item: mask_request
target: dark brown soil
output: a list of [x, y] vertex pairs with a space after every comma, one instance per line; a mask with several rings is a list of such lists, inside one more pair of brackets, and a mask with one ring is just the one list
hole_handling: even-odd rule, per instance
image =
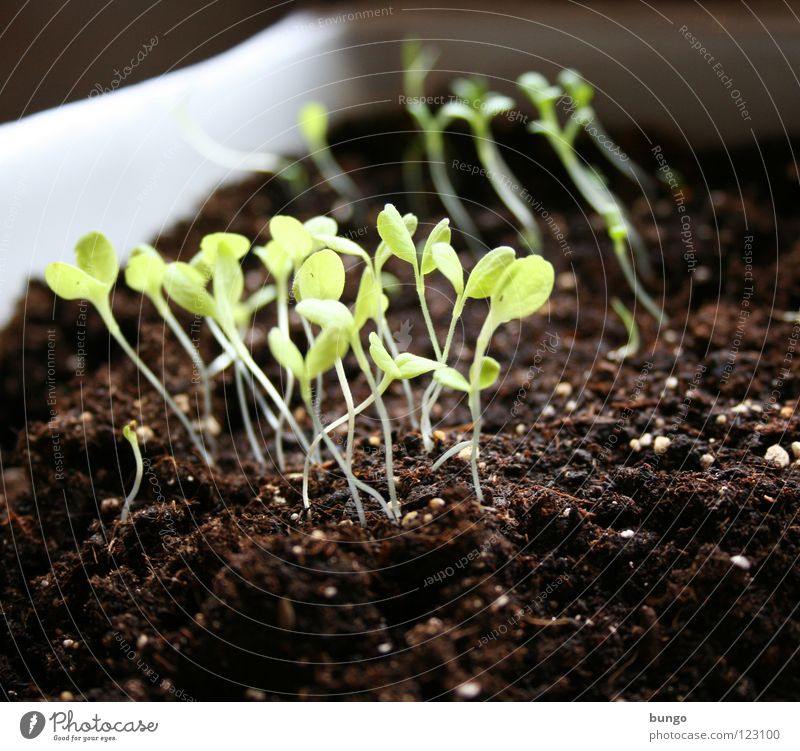
[[[506, 367], [501, 384], [485, 397], [486, 423], [481, 456], [485, 506], [476, 504], [465, 464], [455, 459], [435, 474], [417, 436], [402, 419], [402, 393], [393, 393], [396, 469], [405, 518], [398, 527], [371, 508], [366, 529], [357, 525], [343, 479], [327, 465], [313, 470], [311, 514], [301, 508], [298, 454], [286, 475], [251, 461], [230, 379], [218, 383], [215, 408], [223, 428], [221, 461], [212, 473], [190, 449], [179, 425], [106, 335], [93, 311], [59, 301], [35, 281], [0, 341], [0, 448], [2, 452], [0, 686], [7, 698], [166, 699], [689, 699], [799, 699], [799, 465], [768, 466], [765, 449], [800, 439], [794, 354], [800, 329], [781, 315], [799, 306], [800, 257], [797, 178], [788, 148], [763, 146], [765, 169], [755, 151], [708, 153], [694, 164], [680, 145], [663, 147], [666, 158], [683, 175], [695, 257], [684, 258], [679, 212], [668, 188], [650, 205], [615, 180], [650, 247], [656, 275], [649, 289], [663, 293], [671, 323], [660, 330], [642, 313], [642, 352], [619, 366], [605, 355], [625, 342], [625, 330], [607, 307], [614, 293], [630, 301], [600, 227], [560, 185], [563, 176], [545, 154], [509, 137], [522, 152], [508, 158], [567, 238], [563, 247], [545, 223], [546, 253], [561, 273], [548, 310], [498, 333], [491, 352]], [[292, 199], [277, 182], [254, 181], [218, 192], [186, 223], [157, 241], [164, 253], [187, 258], [205, 232], [228, 229], [263, 239], [271, 215], [289, 210], [303, 218], [329, 209], [334, 199], [323, 185]], [[388, 199], [417, 210], [426, 227], [444, 213], [432, 195], [403, 198], [399, 163], [405, 136], [375, 124], [350, 136], [337, 152], [370, 198], [344, 227], [358, 233]], [[120, 285], [114, 307], [125, 331], [174, 393], [194, 398], [190, 369], [152, 310]], [[133, 479], [133, 459], [119, 429], [132, 417], [149, 427], [146, 476], [130, 525], [119, 526], [119, 503]], [[454, 172], [491, 244], [519, 244], [485, 182]], [[356, 472], [385, 491], [381, 450], [369, 441], [379, 424], [361, 423]], [[427, 352], [408, 286], [392, 302], [392, 324], [411, 337], [411, 351]], [[462, 402], [448, 395], [441, 400], [439, 453], [458, 440], [470, 417]], [[270, 317], [261, 315], [251, 337], [257, 355], [277, 379], [264, 347]], [[459, 335], [466, 359], [483, 310], [474, 304]], [[436, 320], [446, 327], [449, 302], [444, 285], [429, 300]], [[671, 439], [665, 453], [629, 445], [646, 433]], [[635, 140], [627, 145], [651, 172], [659, 165]], [[333, 414], [343, 401], [331, 384], [326, 403]], [[348, 362], [356, 392], [365, 389]], [[250, 284], [262, 281], [254, 264]]]

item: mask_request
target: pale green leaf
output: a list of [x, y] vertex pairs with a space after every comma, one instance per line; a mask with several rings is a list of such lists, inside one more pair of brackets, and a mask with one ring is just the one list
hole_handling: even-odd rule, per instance
[[488, 356], [484, 356], [481, 361], [477, 379], [479, 388], [482, 390], [490, 387], [496, 383], [500, 373], [500, 365], [498, 361], [493, 358]]
[[305, 299], [297, 304], [296, 312], [310, 322], [319, 326], [324, 330], [328, 328], [336, 328], [351, 333], [354, 329], [354, 321], [353, 316], [345, 305], [336, 300]]
[[400, 378], [405, 379], [412, 379], [429, 372], [444, 368], [444, 364], [432, 359], [419, 356], [408, 352], [399, 354], [396, 359], [395, 363], [400, 373]]
[[496, 285], [508, 266], [514, 261], [515, 252], [511, 247], [501, 246], [492, 250], [480, 259], [469, 275], [465, 291], [466, 298], [481, 299], [491, 296]]
[[337, 300], [341, 298], [345, 284], [345, 270], [341, 259], [337, 253], [327, 248], [312, 254], [307, 258], [296, 275], [294, 288], [297, 301], [311, 298]]
[[490, 119], [498, 115], [514, 109], [515, 103], [513, 99], [503, 95], [491, 93], [484, 100], [481, 105], [481, 113], [485, 118]]
[[276, 281], [283, 281], [287, 280], [294, 266], [294, 262], [291, 254], [283, 245], [275, 241], [269, 241], [266, 246], [254, 248], [254, 254], [262, 261], [269, 272]]
[[448, 367], [444, 367], [434, 371], [433, 379], [442, 385], [452, 390], [470, 393], [470, 385], [466, 378], [454, 368]]
[[154, 249], [149, 246], [139, 246], [133, 252], [126, 265], [125, 272], [125, 280], [128, 287], [153, 299], [159, 296], [166, 267], [165, 263]]
[[205, 262], [212, 267], [215, 263], [219, 249], [224, 246], [238, 260], [245, 256], [249, 250], [251, 245], [249, 239], [242, 235], [234, 233], [220, 232], [212, 233], [203, 237], [200, 244], [200, 249]]
[[335, 236], [338, 231], [338, 227], [337, 223], [333, 218], [325, 216], [315, 216], [303, 223], [304, 227], [311, 237], [313, 241], [312, 250], [318, 250], [326, 246], [324, 242], [320, 236], [324, 235], [331, 236]]
[[274, 358], [285, 370], [290, 371], [299, 381], [305, 378], [305, 366], [304, 359], [298, 348], [287, 334], [276, 327], [273, 327], [268, 334], [268, 344], [271, 352]]
[[349, 336], [347, 332], [337, 328], [327, 328], [315, 339], [314, 344], [310, 347], [305, 359], [306, 377], [311, 379], [332, 369], [338, 359], [343, 358], [349, 349]]
[[575, 108], [580, 108], [588, 106], [594, 95], [594, 89], [582, 76], [572, 69], [563, 69], [558, 76], [558, 81], [572, 98]]
[[164, 274], [164, 288], [169, 298], [182, 308], [194, 314], [213, 318], [217, 317], [216, 306], [213, 299], [205, 287], [205, 277], [201, 272], [184, 262], [174, 262], [167, 265]]
[[490, 314], [496, 323], [504, 323], [517, 319], [522, 319], [534, 313], [547, 301], [552, 291], [554, 282], [554, 270], [552, 265], [540, 256], [536, 255], [515, 260], [504, 273], [491, 297]]
[[45, 272], [45, 279], [50, 289], [58, 296], [67, 300], [85, 299], [94, 303], [101, 302], [109, 296], [109, 288], [95, 278], [76, 266], [61, 262], [54, 262], [47, 266]]
[[360, 282], [354, 310], [354, 317], [356, 329], [360, 330], [368, 320], [374, 320], [377, 322], [380, 317], [381, 307], [380, 289], [376, 283], [374, 274], [369, 267], [365, 267]]
[[442, 120], [447, 121], [458, 119], [462, 119], [470, 123], [475, 119], [476, 113], [474, 109], [465, 103], [458, 101], [450, 101], [441, 107], [439, 111], [439, 116]]
[[269, 223], [269, 230], [273, 240], [278, 243], [291, 255], [295, 268], [299, 267], [303, 260], [311, 253], [313, 244], [312, 236], [301, 222], [294, 217], [283, 215], [273, 216]]
[[557, 86], [552, 86], [543, 75], [533, 72], [523, 74], [517, 80], [518, 85], [537, 106], [552, 104], [562, 96], [563, 92], [561, 88]]
[[323, 243], [323, 247], [329, 248], [340, 254], [361, 257], [364, 261], [369, 261], [369, 256], [365, 250], [357, 243], [347, 238], [324, 234], [320, 234], [316, 239]]
[[218, 311], [230, 310], [232, 314], [236, 306], [240, 303], [244, 290], [244, 277], [239, 260], [226, 245], [220, 244], [217, 251], [217, 258], [214, 269], [213, 282], [213, 291]]
[[395, 207], [391, 204], [386, 204], [385, 209], [379, 213], [377, 224], [378, 233], [389, 250], [400, 259], [416, 267], [417, 263], [416, 249], [411, 235], [403, 219]]
[[324, 105], [318, 102], [310, 102], [302, 107], [298, 115], [298, 123], [302, 134], [307, 144], [314, 150], [325, 147], [327, 143], [328, 117], [328, 112]]
[[78, 267], [110, 289], [115, 282], [119, 271], [119, 264], [116, 252], [109, 240], [101, 232], [91, 232], [80, 238], [75, 247], [76, 262]]
[[369, 349], [371, 358], [381, 370], [393, 379], [400, 379], [402, 376], [399, 368], [389, 353], [376, 333], [372, 332], [369, 337], [370, 346]]
[[448, 243], [444, 242], [434, 244], [432, 251], [432, 257], [438, 270], [445, 276], [452, 285], [457, 296], [460, 296], [464, 290], [463, 269], [457, 253]]
[[444, 218], [434, 227], [426, 240], [423, 250], [421, 260], [421, 271], [423, 275], [430, 273], [437, 267], [432, 256], [432, 248], [437, 243], [450, 243], [451, 239], [451, 231], [448, 218]]

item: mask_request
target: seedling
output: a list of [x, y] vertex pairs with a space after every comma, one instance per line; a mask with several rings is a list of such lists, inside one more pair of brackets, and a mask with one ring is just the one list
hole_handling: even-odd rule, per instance
[[360, 200], [361, 195], [359, 190], [353, 181], [337, 162], [328, 143], [328, 123], [329, 119], [327, 109], [320, 102], [310, 102], [301, 109], [299, 115], [299, 127], [308, 149], [309, 155], [322, 176], [347, 204], [353, 204]]
[[628, 337], [626, 345], [608, 353], [607, 358], [621, 362], [638, 351], [641, 341], [638, 327], [635, 318], [622, 301], [615, 297], [611, 301], [612, 308], [621, 320], [626, 329]]
[[86, 299], [96, 308], [111, 335], [163, 399], [185, 428], [193, 444], [208, 463], [213, 465], [213, 460], [191, 423], [158, 378], [141, 359], [123, 335], [111, 309], [110, 294], [118, 276], [119, 264], [116, 252], [106, 237], [97, 231], [86, 235], [79, 240], [75, 248], [76, 266], [62, 262], [55, 262], [48, 265], [45, 272], [45, 278], [51, 290], [58, 296], [68, 300]]
[[447, 171], [444, 137], [444, 131], [447, 125], [446, 117], [436, 116], [427, 105], [425, 95], [425, 81], [435, 62], [436, 55], [416, 41], [407, 41], [404, 47], [404, 87], [407, 104], [407, 111], [420, 127], [432, 181], [438, 197], [455, 224], [465, 236], [473, 252], [480, 254], [483, 250], [478, 230], [452, 184]]
[[503, 268], [505, 253], [499, 253], [492, 262], [491, 267], [482, 269], [475, 281], [472, 292], [480, 294], [487, 293], [490, 300], [489, 311], [476, 341], [473, 361], [467, 378], [453, 368], [448, 367], [436, 370], [433, 378], [444, 386], [468, 394], [473, 426], [470, 447], [470, 462], [475, 493], [479, 502], [484, 501], [477, 464], [482, 418], [480, 403], [480, 392], [494, 384], [499, 376], [500, 364], [486, 354], [493, 334], [499, 326], [514, 320], [527, 318], [539, 309], [548, 299], [552, 291], [554, 280], [553, 266], [538, 255], [514, 260]]
[[210, 376], [198, 349], [186, 333], [171, 311], [162, 291], [166, 264], [155, 249], [148, 245], [143, 244], [133, 250], [125, 270], [125, 279], [128, 286], [148, 298], [192, 361], [201, 381], [203, 394], [202, 427], [207, 433], [209, 441], [213, 448], [212, 406]]
[[540, 230], [531, 211], [513, 188], [518, 182], [503, 158], [491, 133], [491, 122], [493, 118], [514, 108], [514, 99], [488, 90], [487, 82], [475, 79], [456, 79], [451, 87], [458, 100], [445, 104], [440, 112], [440, 117], [450, 120], [463, 119], [471, 129], [478, 157], [495, 192], [522, 227], [521, 236], [524, 242], [532, 252], [540, 252], [542, 242]]
[[137, 424], [136, 421], [132, 421], [123, 427], [123, 436], [130, 444], [134, 455], [136, 471], [134, 482], [128, 494], [125, 499], [121, 515], [121, 523], [126, 524], [130, 511], [130, 506], [138, 494], [141, 484], [143, 476], [143, 461], [136, 431]]
[[569, 129], [562, 128], [557, 115], [556, 104], [563, 94], [561, 87], [550, 85], [544, 76], [533, 72], [522, 75], [518, 80], [518, 84], [538, 109], [540, 119], [528, 126], [531, 132], [543, 134], [555, 151], [576, 187], [590, 206], [606, 220], [606, 225], [613, 244], [616, 257], [631, 289], [651, 315], [660, 323], [663, 319], [663, 312], [639, 283], [629, 257], [628, 242], [632, 228], [625, 218], [620, 204], [596, 172], [587, 167], [579, 158], [573, 144], [581, 124], [589, 115], [588, 111], [574, 115]]

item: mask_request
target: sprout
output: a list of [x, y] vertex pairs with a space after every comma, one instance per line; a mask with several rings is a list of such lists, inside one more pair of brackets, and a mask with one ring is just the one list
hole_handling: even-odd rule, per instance
[[75, 248], [76, 266], [61, 262], [50, 263], [46, 269], [45, 276], [47, 284], [56, 295], [66, 300], [86, 299], [96, 308], [109, 332], [181, 422], [191, 440], [206, 462], [213, 465], [213, 460], [185, 414], [180, 409], [159, 379], [141, 359], [125, 338], [111, 311], [110, 295], [119, 271], [119, 264], [116, 252], [106, 237], [97, 231], [86, 235], [79, 240]]
[[476, 79], [455, 79], [451, 88], [460, 101], [451, 101], [442, 108], [440, 116], [448, 120], [459, 119], [466, 121], [471, 129], [479, 159], [495, 192], [522, 227], [521, 238], [532, 252], [540, 252], [542, 243], [541, 234], [534, 216], [525, 203], [511, 186], [519, 184], [503, 158], [492, 136], [490, 124], [494, 117], [515, 107], [514, 99], [488, 90], [486, 82]]
[[318, 102], [310, 102], [301, 109], [299, 115], [299, 127], [308, 149], [311, 158], [322, 176], [340, 196], [344, 201], [351, 204], [357, 202], [361, 196], [359, 190], [353, 181], [337, 162], [330, 148], [327, 135], [328, 129], [328, 113], [324, 105]]
[[[482, 502], [483, 498], [477, 464], [482, 418], [480, 403], [480, 392], [494, 384], [500, 374], [500, 363], [486, 355], [493, 334], [500, 325], [530, 316], [546, 302], [553, 288], [554, 272], [552, 265], [539, 256], [530, 256], [507, 263], [508, 255], [504, 250], [495, 255], [491, 263], [471, 275], [477, 277], [471, 290], [467, 284], [467, 292], [489, 297], [490, 305], [488, 314], [477, 338], [474, 350], [474, 358], [467, 378], [456, 370], [448, 367], [436, 370], [433, 377], [440, 385], [468, 394], [473, 426], [472, 431], [470, 461], [474, 486], [477, 499]], [[434, 467], [454, 453], [453, 448]], [[465, 445], [460, 444], [458, 450]]]
[[[541, 118], [528, 126], [531, 132], [543, 134], [555, 151], [576, 187], [595, 212], [603, 217], [614, 246], [614, 252], [631, 289], [651, 315], [660, 323], [664, 318], [663, 312], [637, 281], [635, 272], [628, 256], [627, 242], [633, 231], [631, 224], [624, 216], [620, 203], [607, 187], [597, 173], [580, 160], [572, 144], [579, 128], [574, 123], [582, 120], [573, 120], [572, 128], [564, 129], [559, 122], [555, 106], [563, 93], [560, 86], [551, 86], [541, 74], [531, 72], [522, 75], [518, 80], [518, 85], [537, 108]], [[582, 118], [593, 116], [588, 108], [584, 108]], [[634, 249], [642, 246], [637, 239], [633, 244]]]
[[434, 115], [425, 103], [425, 80], [435, 62], [436, 56], [418, 42], [408, 40], [404, 47], [404, 90], [408, 103], [407, 110], [420, 128], [433, 184], [438, 197], [457, 226], [466, 237], [468, 243], [475, 253], [483, 252], [478, 229], [460, 199], [447, 173], [445, 149], [443, 132], [447, 124], [446, 118]]
[[123, 427], [123, 436], [130, 444], [134, 455], [136, 471], [134, 482], [130, 490], [125, 499], [121, 516], [121, 523], [125, 524], [128, 518], [131, 504], [139, 492], [143, 476], [143, 461], [136, 431], [137, 424], [136, 421], [131, 421]]
[[626, 345], [608, 353], [607, 358], [621, 362], [638, 351], [640, 344], [640, 337], [639, 330], [634, 317], [624, 304], [618, 298], [614, 297], [611, 301], [612, 308], [622, 321], [626, 329], [628, 336], [628, 340]]
[[[212, 422], [212, 404], [210, 378], [207, 368], [198, 349], [186, 333], [171, 311], [162, 291], [165, 273], [167, 266], [155, 249], [149, 245], [143, 244], [133, 250], [125, 270], [125, 278], [127, 286], [148, 298], [172, 332], [185, 352], [189, 355], [200, 378], [203, 392], [203, 417], [201, 422], [204, 431], [210, 429]], [[209, 432], [208, 439], [213, 448], [214, 438]]]

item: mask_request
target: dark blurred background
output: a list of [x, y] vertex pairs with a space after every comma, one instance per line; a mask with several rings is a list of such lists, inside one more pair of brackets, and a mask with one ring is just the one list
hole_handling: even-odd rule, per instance
[[[332, 5], [342, 5], [322, 0], [287, 0], [283, 2], [264, 0], [1, 0], [0, 5], [0, 122], [88, 96], [95, 90], [133, 83], [169, 70], [188, 65], [220, 52], [273, 23], [294, 10], [319, 8], [328, 11]], [[384, 4], [382, 0], [375, 0], [373, 8]], [[126, 65], [131, 71], [125, 76]]]

